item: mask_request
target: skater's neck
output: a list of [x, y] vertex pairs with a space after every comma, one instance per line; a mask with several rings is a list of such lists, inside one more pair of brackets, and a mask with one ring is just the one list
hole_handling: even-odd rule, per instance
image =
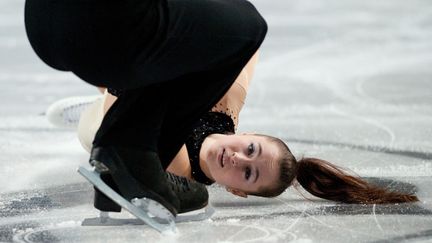
[[207, 163], [208, 158], [207, 157], [207, 151], [212, 144], [213, 142], [212, 136], [216, 135], [214, 134], [212, 134], [206, 137], [201, 145], [201, 148], [199, 154], [199, 164], [202, 171], [206, 176], [208, 178], [213, 181], [215, 181], [210, 172], [210, 170]]

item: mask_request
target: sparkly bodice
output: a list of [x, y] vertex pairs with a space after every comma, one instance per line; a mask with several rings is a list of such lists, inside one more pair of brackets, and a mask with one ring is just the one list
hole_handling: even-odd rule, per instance
[[211, 180], [203, 173], [200, 167], [199, 162], [199, 153], [203, 142], [205, 138], [211, 134], [217, 133], [220, 134], [225, 134], [234, 133], [234, 123], [231, 117], [223, 113], [215, 112], [208, 112], [197, 122], [191, 134], [186, 141], [186, 145], [189, 157], [192, 173], [192, 178], [197, 181], [204, 184], [209, 185], [215, 182]]

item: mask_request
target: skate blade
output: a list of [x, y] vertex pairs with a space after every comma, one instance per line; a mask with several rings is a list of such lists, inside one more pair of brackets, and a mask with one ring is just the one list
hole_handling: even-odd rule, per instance
[[[139, 219], [125, 218], [115, 218], [109, 217], [108, 212], [101, 212], [100, 217], [91, 218], [87, 218], [82, 222], [82, 226], [113, 226], [134, 225], [142, 225], [145, 223]], [[177, 215], [175, 219], [175, 223], [190, 222], [203, 221], [211, 218], [215, 212], [215, 209], [209, 205], [203, 210], [199, 210], [200, 212], [196, 213], [196, 211], [191, 212]]]
[[84, 226], [113, 226], [134, 225], [141, 225], [145, 224], [142, 220], [135, 218], [110, 218], [108, 212], [102, 212], [101, 210], [99, 217], [92, 218], [88, 218], [84, 219], [81, 225]]
[[200, 212], [195, 211], [191, 212], [182, 214], [178, 214], [175, 220], [176, 223], [183, 222], [203, 221], [211, 218], [215, 212], [215, 209], [210, 205], [209, 205], [205, 207], [203, 213], [201, 209]]
[[147, 198], [135, 198], [131, 200], [131, 202], [128, 201], [112, 189], [100, 178], [100, 174], [93, 168], [89, 170], [81, 166], [80, 165], [78, 172], [92, 184], [108, 197], [123, 208], [128, 211], [133, 215], [158, 231], [162, 233], [171, 232], [176, 232], [175, 219], [174, 215], [161, 204], [151, 199]]

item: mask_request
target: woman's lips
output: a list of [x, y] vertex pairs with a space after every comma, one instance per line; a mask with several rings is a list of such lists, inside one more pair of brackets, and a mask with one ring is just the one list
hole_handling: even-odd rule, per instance
[[222, 152], [219, 157], [221, 157], [219, 159], [221, 167], [223, 168], [224, 166], [224, 155], [225, 149], [223, 149]]

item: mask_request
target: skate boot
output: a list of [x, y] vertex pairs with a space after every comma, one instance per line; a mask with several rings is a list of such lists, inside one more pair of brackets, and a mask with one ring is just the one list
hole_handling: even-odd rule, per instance
[[[121, 212], [121, 208], [118, 204], [113, 201], [103, 193], [95, 186], [94, 187], [94, 207], [102, 212]], [[120, 191], [114, 181], [110, 174], [106, 172], [102, 172], [101, 174], [100, 172], [100, 177], [104, 183], [105, 183], [112, 189], [117, 193], [121, 195]]]
[[[135, 149], [112, 147], [95, 147], [92, 151], [90, 160], [90, 164], [94, 166], [94, 171], [90, 172], [80, 167], [79, 172], [91, 182], [101, 192], [107, 196], [107, 198], [99, 197], [104, 205], [101, 209], [118, 211], [120, 208], [107, 204], [110, 201], [104, 199], [110, 199], [149, 225], [160, 231], [171, 230], [175, 228], [174, 218], [181, 209], [179, 198], [173, 190], [171, 184], [162, 168], [158, 155], [154, 152], [145, 152]], [[112, 181], [117, 187], [112, 185], [110, 187], [106, 182], [110, 183], [107, 178], [103, 179], [107, 173], [112, 177]], [[185, 187], [190, 184], [186, 184], [176, 192], [179, 193], [187, 188]], [[204, 204], [207, 204], [208, 195], [205, 195], [205, 200]], [[203, 193], [203, 190], [195, 190], [195, 193]], [[96, 195], [100, 196], [98, 190]], [[192, 198], [192, 194], [188, 199]]]
[[166, 176], [173, 191], [176, 195], [180, 201], [180, 206], [179, 213], [184, 213], [196, 210], [203, 208], [207, 206], [209, 197], [208, 192], [206, 188], [203, 184], [199, 183], [184, 177], [178, 176], [172, 173], [166, 172]]
[[[205, 186], [192, 180], [167, 172], [165, 172], [170, 186], [172, 190], [176, 195], [180, 201], [180, 207], [178, 212], [179, 214], [193, 211], [204, 208], [208, 205], [208, 192]], [[121, 212], [121, 207], [106, 196], [99, 190], [95, 187], [94, 202], [94, 207], [101, 211], [108, 212]], [[105, 172], [100, 174], [101, 179], [110, 187], [115, 191], [121, 195], [121, 193], [110, 174]]]
[[65, 98], [57, 101], [50, 105], [46, 111], [46, 115], [49, 122], [53, 125], [57, 127], [64, 128], [77, 128], [82, 112], [91, 104], [98, 99], [100, 99], [103, 97], [100, 95], [96, 95], [92, 96], [80, 96]]
[[[215, 211], [208, 203], [209, 196], [206, 187], [202, 184], [184, 177], [178, 176], [172, 173], [166, 172], [167, 177], [172, 189], [180, 200], [180, 205], [179, 214], [174, 221], [179, 222], [183, 222], [200, 221], [208, 219], [213, 215]], [[194, 213], [187, 213], [192, 212]]]

